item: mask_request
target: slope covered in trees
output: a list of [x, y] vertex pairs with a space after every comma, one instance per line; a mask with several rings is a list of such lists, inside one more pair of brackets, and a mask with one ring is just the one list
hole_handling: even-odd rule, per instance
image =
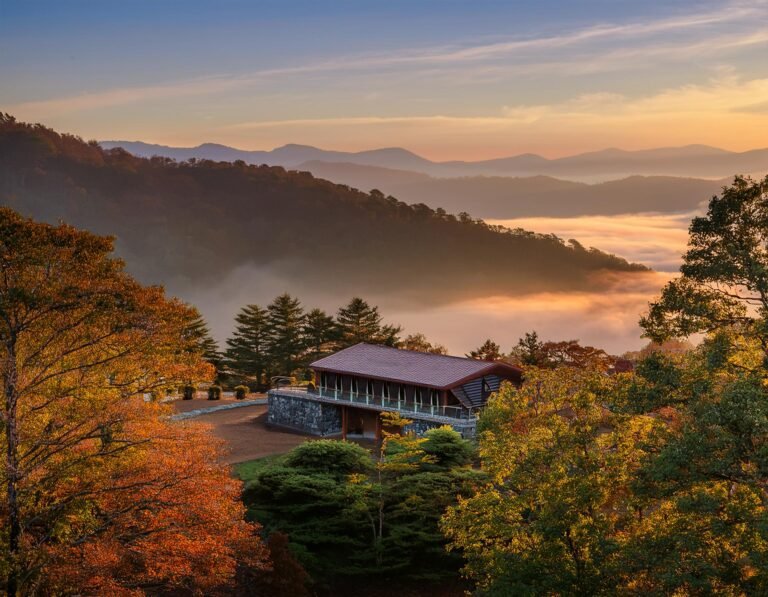
[[22, 124], [5, 115], [0, 123], [0, 202], [46, 222], [61, 219], [96, 232], [116, 235], [118, 252], [125, 258], [131, 271], [147, 282], [165, 282], [172, 277], [196, 284], [213, 283], [239, 266], [255, 266], [302, 279], [321, 291], [350, 294], [371, 291], [436, 302], [497, 293], [509, 294], [545, 290], [598, 288], [604, 271], [637, 272], [646, 269], [606, 253], [563, 242], [555, 236], [491, 227], [462, 213], [457, 217], [421, 204], [409, 205], [377, 192], [365, 193], [315, 178], [308, 173], [290, 172], [280, 167], [250, 166], [243, 162], [188, 161], [179, 163], [165, 158], [140, 159], [118, 149], [106, 151], [96, 144], [37, 125]]
[[493, 176], [474, 176], [447, 178], [432, 177], [414, 172], [342, 163], [310, 161], [298, 167], [313, 173], [317, 177], [363, 189], [375, 188], [394, 195], [408, 202], [418, 201], [434, 207], [440, 206], [449, 211], [469, 210], [478, 217], [499, 219], [527, 216], [546, 216], [561, 217], [591, 215], [611, 215], [642, 212], [681, 212], [695, 210], [703, 200], [718, 192], [726, 181], [662, 176], [635, 176], [594, 184], [589, 184], [544, 176], [513, 177]]

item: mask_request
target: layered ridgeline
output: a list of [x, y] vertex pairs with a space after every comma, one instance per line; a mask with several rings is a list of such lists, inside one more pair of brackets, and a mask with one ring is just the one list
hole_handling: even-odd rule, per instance
[[104, 150], [99, 144], [60, 134], [42, 126], [21, 124], [6, 116], [0, 123], [0, 201], [24, 214], [50, 222], [62, 219], [81, 228], [116, 236], [118, 250], [134, 273], [147, 282], [185, 281], [190, 284], [214, 284], [239, 267], [254, 266], [254, 272], [277, 272], [284, 278], [302, 279], [311, 288], [337, 294], [390, 294], [434, 303], [472, 297], [554, 290], [595, 290], [612, 278], [611, 273], [646, 271], [644, 267], [554, 236], [489, 226], [464, 214], [456, 216], [418, 204], [412, 206], [377, 192], [369, 194], [279, 167], [199, 160], [177, 162], [167, 158], [138, 158], [121, 149]]
[[634, 175], [626, 178], [591, 184], [539, 175], [527, 177], [475, 176], [452, 178], [441, 178], [415, 172], [338, 162], [309, 161], [297, 166], [317, 177], [363, 189], [378, 189], [408, 202], [422, 202], [432, 206], [440, 206], [449, 211], [467, 210], [482, 218], [503, 219], [534, 216], [565, 217], [592, 215], [611, 215], [647, 212], [688, 212], [697, 209], [703, 201], [718, 193], [731, 179], [714, 180], [661, 176], [644, 176]]
[[484, 176], [527, 177], [540, 175], [591, 182], [620, 179], [633, 175], [732, 179], [736, 173], [762, 173], [768, 170], [768, 148], [739, 152], [733, 152], [703, 145], [696, 145], [629, 151], [614, 148], [551, 159], [535, 154], [526, 154], [480, 161], [451, 161], [437, 162], [429, 160], [402, 148], [386, 148], [357, 152], [331, 151], [304, 145], [289, 144], [269, 151], [250, 151], [212, 143], [187, 148], [167, 146], [128, 141], [103, 141], [102, 145], [108, 148], [120, 147], [138, 156], [149, 157], [157, 155], [183, 160], [194, 158], [234, 161], [239, 159], [248, 163], [278, 165], [294, 169], [309, 161], [385, 168], [427, 174], [433, 177], [463, 177]]

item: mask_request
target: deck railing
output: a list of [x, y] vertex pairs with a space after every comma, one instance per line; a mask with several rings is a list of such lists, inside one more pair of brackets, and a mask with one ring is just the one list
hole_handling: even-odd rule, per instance
[[302, 386], [283, 386], [275, 389], [280, 392], [300, 393], [320, 398], [324, 400], [343, 402], [374, 408], [379, 407], [391, 411], [395, 411], [407, 414], [418, 414], [462, 420], [473, 420], [477, 417], [475, 412], [462, 406], [446, 406], [421, 403], [362, 392], [353, 392], [340, 390], [332, 388], [320, 387], [310, 390]]

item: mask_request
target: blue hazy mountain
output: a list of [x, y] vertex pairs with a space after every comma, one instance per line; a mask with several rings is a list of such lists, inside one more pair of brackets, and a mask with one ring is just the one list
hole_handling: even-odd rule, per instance
[[697, 177], [711, 179], [728, 178], [737, 173], [759, 173], [768, 171], [768, 149], [758, 149], [742, 152], [734, 152], [704, 145], [697, 145], [630, 151], [613, 148], [552, 159], [531, 153], [496, 159], [477, 161], [431, 161], [405, 149], [395, 147], [356, 152], [332, 151], [305, 145], [290, 144], [267, 151], [251, 151], [210, 143], [188, 148], [149, 144], [138, 141], [102, 141], [104, 148], [121, 147], [139, 157], [165, 156], [180, 160], [194, 158], [227, 161], [241, 160], [250, 164], [279, 165], [288, 168], [295, 168], [306, 162], [341, 163], [411, 171], [437, 177], [490, 176], [514, 176], [523, 177], [541, 175], [582, 181], [599, 182], [636, 175], [651, 176]]

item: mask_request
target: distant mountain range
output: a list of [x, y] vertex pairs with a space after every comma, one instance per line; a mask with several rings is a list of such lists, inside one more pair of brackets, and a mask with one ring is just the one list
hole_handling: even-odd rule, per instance
[[100, 144], [106, 148], [121, 147], [139, 157], [165, 156], [180, 160], [195, 158], [229, 161], [242, 160], [250, 164], [279, 165], [288, 168], [295, 168], [308, 162], [342, 163], [410, 171], [435, 177], [508, 176], [526, 177], [540, 175], [590, 182], [597, 182], [627, 177], [633, 175], [691, 177], [714, 179], [731, 177], [738, 173], [747, 174], [768, 172], [768, 148], [737, 152], [701, 145], [633, 151], [627, 151], [614, 148], [553, 159], [534, 154], [525, 154], [489, 160], [433, 162], [402, 148], [387, 148], [358, 152], [331, 151], [303, 145], [290, 144], [268, 151], [248, 151], [217, 144], [209, 143], [190, 148], [171, 147], [134, 141], [104, 141]]
[[433, 208], [441, 207], [452, 213], [465, 211], [479, 217], [500, 219], [533, 216], [565, 217], [587, 215], [609, 215], [644, 212], [687, 212], [693, 210], [719, 192], [729, 179], [714, 180], [660, 176], [631, 176], [623, 179], [593, 184], [559, 179], [547, 176], [518, 177], [480, 176], [452, 178], [439, 178], [415, 172], [344, 163], [309, 161], [298, 166], [298, 170], [305, 170], [320, 178], [364, 190], [377, 189], [409, 203], [423, 203]]
[[347, 297], [357, 295], [393, 297], [423, 306], [449, 303], [459, 299], [566, 290], [593, 291], [612, 286], [617, 275], [632, 277], [649, 271], [641, 265], [546, 234], [496, 228], [465, 215], [456, 216], [420, 205], [410, 205], [379, 193], [366, 193], [282, 167], [206, 160], [193, 163], [141, 158], [124, 151], [108, 151], [72, 136], [11, 120], [0, 121], [0, 203], [40, 220], [54, 222], [61, 219], [77, 226], [117, 237], [117, 250], [141, 281], [163, 283], [179, 295], [237, 280], [237, 287], [257, 287], [274, 295], [288, 288], [304, 288], [316, 295]]

